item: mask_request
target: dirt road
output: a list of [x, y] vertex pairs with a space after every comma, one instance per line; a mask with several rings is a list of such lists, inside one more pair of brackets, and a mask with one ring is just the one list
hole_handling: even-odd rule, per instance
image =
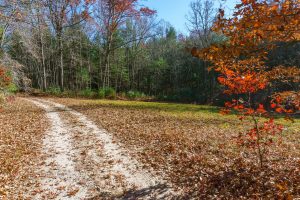
[[86, 199], [169, 199], [173, 198], [175, 194], [162, 177], [157, 177], [150, 171], [142, 167], [138, 161], [130, 157], [126, 149], [122, 149], [113, 139], [111, 135], [106, 131], [102, 129], [82, 114], [63, 105], [43, 99], [24, 99], [45, 110], [48, 119], [51, 126], [45, 134], [43, 141], [42, 157], [45, 159], [35, 170], [39, 177], [40, 189], [32, 188], [32, 192], [26, 196], [31, 199], [73, 199], [77, 200]]

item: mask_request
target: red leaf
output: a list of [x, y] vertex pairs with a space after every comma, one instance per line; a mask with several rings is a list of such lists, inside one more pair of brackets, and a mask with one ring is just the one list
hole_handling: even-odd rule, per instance
[[259, 106], [257, 110], [259, 113], [264, 113], [267, 111], [264, 109], [264, 105], [263, 104], [259, 104]]

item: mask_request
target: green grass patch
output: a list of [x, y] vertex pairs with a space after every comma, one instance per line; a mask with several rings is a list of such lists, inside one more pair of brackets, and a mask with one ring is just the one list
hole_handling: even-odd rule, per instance
[[[232, 124], [236, 125], [240, 122], [237, 116], [234, 114], [223, 115], [219, 113], [220, 108], [215, 106], [186, 104], [172, 103], [149, 102], [135, 101], [113, 100], [107, 100], [104, 99], [100, 100], [83, 100], [87, 105], [91, 106], [111, 107], [123, 109], [128, 109], [141, 110], [141, 112], [145, 110], [156, 112], [161, 115], [174, 117], [183, 119], [198, 120], [207, 120], [211, 123], [215, 123], [217, 127], [224, 128], [232, 128]], [[276, 118], [277, 122], [284, 125], [287, 128], [288, 132], [300, 132], [300, 120], [295, 118], [294, 122], [288, 121], [283, 118]], [[249, 126], [252, 121], [249, 121]], [[241, 126], [244, 123], [240, 123]], [[239, 127], [233, 127], [236, 129]]]
[[214, 118], [219, 119], [217, 118], [231, 119], [235, 118], [235, 115], [221, 115], [219, 112], [219, 108], [215, 106], [201, 105], [185, 104], [169, 103], [151, 102], [133, 101], [107, 100], [103, 99], [101, 100], [84, 100], [84, 102], [90, 105], [97, 106], [110, 107], [114, 107], [128, 109], [144, 110], [148, 110], [158, 112], [162, 114], [183, 118], [191, 118], [198, 119], [202, 117], [207, 118]]

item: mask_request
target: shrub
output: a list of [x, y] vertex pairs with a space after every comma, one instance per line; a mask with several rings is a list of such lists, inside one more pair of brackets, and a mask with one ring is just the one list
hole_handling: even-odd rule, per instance
[[104, 89], [100, 89], [98, 92], [98, 96], [100, 99], [104, 99], [105, 97], [105, 90]]
[[19, 90], [17, 86], [13, 83], [11, 83], [8, 87], [8, 89], [7, 89], [9, 93], [15, 93]]
[[115, 99], [117, 95], [116, 96], [116, 92], [115, 89], [111, 88], [103, 88], [99, 90], [98, 93], [98, 97], [100, 98], [104, 98]]
[[65, 90], [62, 94], [63, 97], [76, 97], [76, 92], [75, 92], [71, 90]]
[[111, 88], [107, 88], [105, 92], [106, 98], [115, 99], [116, 97], [116, 93], [115, 89]]
[[143, 98], [146, 96], [144, 93], [138, 91], [134, 91], [130, 90], [132, 91], [127, 92], [126, 96], [128, 96], [126, 97], [132, 100]]
[[46, 93], [50, 93], [49, 94], [57, 96], [61, 94], [61, 91], [59, 87], [49, 87], [46, 92]]
[[95, 92], [94, 92], [90, 89], [86, 89], [84, 90], [83, 90], [79, 92], [79, 96], [90, 98], [95, 96]]

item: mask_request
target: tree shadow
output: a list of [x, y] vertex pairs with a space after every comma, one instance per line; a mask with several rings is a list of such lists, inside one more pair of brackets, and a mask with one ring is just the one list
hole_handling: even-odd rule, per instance
[[[299, 194], [296, 189], [299, 182], [299, 175], [297, 172], [297, 167], [295, 162], [295, 166], [290, 165], [290, 167], [283, 170], [279, 168], [278, 169], [273, 166], [269, 166], [267, 165], [262, 168], [252, 163], [235, 163], [227, 168], [217, 172], [209, 176], [205, 183], [205, 189], [203, 192], [203, 198], [207, 198], [218, 194], [222, 194], [226, 196], [226, 199], [241, 199], [241, 197], [248, 199], [289, 199], [284, 197], [287, 195], [295, 195]], [[281, 183], [287, 186], [279, 186], [283, 189], [278, 189], [278, 185]], [[282, 198], [278, 198], [281, 196]], [[286, 187], [285, 189], [282, 188]]]
[[121, 199], [131, 200], [148, 198], [153, 199], [175, 199], [175, 195], [170, 192], [169, 189], [170, 189], [167, 185], [163, 184], [159, 184], [159, 185], [152, 186], [147, 188], [145, 188], [138, 190], [133, 190], [129, 191], [120, 198]]
[[87, 199], [88, 200], [108, 199], [128, 200], [144, 199], [163, 200], [171, 200], [176, 199], [180, 200], [184, 198], [170, 191], [170, 189], [167, 185], [163, 184], [159, 184], [157, 185], [148, 187], [137, 190], [132, 190], [128, 191], [123, 194], [118, 196], [109, 194], [107, 193], [103, 193], [97, 196]]

